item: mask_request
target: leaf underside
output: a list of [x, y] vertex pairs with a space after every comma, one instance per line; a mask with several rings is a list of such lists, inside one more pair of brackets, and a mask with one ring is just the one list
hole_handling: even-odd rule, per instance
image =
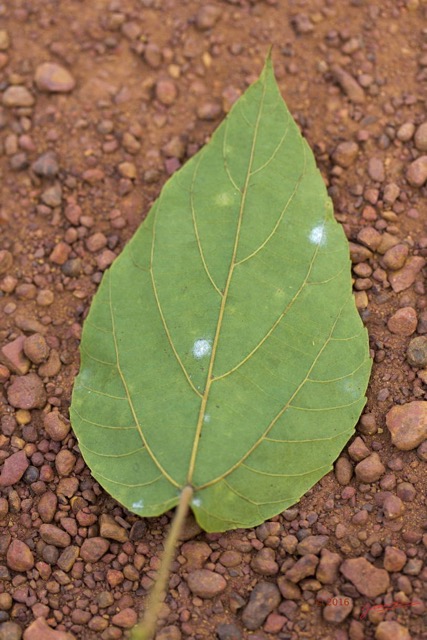
[[349, 438], [364, 405], [371, 364], [366, 333], [356, 309], [352, 295], [348, 245], [340, 225], [334, 220], [332, 205], [311, 152], [288, 111], [277, 87], [270, 58], [257, 82], [246, 91], [203, 149], [167, 182], [143, 224], [103, 278], [84, 326], [81, 345], [81, 368], [74, 387], [70, 417], [83, 455], [96, 480], [129, 510], [142, 516], [158, 516], [176, 505], [186, 484], [195, 488], [191, 506], [201, 527], [209, 532], [255, 526], [292, 505], [327, 472]]

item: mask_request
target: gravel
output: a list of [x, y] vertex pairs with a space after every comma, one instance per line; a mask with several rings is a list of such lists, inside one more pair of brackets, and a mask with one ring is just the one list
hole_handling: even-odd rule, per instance
[[30, 548], [22, 541], [18, 539], [13, 539], [7, 550], [6, 560], [7, 566], [12, 570], [18, 572], [24, 572], [29, 571], [33, 568], [35, 563], [34, 556]]
[[375, 640], [411, 640], [411, 636], [408, 631], [408, 629], [399, 623], [395, 621], [381, 621], [378, 625], [375, 631]]
[[38, 65], [35, 72], [35, 81], [37, 88], [41, 91], [52, 93], [67, 93], [73, 90], [75, 86], [75, 80], [69, 71], [60, 64], [49, 62]]
[[352, 558], [344, 561], [340, 567], [340, 571], [344, 576], [348, 580], [355, 586], [359, 593], [369, 598], [375, 598], [381, 594], [386, 592], [390, 584], [390, 580], [387, 571], [378, 568], [364, 558]]
[[406, 564], [407, 558], [405, 552], [397, 548], [391, 546], [387, 546], [384, 551], [384, 567], [387, 571], [392, 573], [401, 571]]
[[263, 624], [267, 617], [279, 604], [281, 600], [280, 592], [276, 585], [268, 582], [258, 582], [251, 593], [249, 601], [242, 613], [242, 621], [245, 627], [250, 630], [256, 630]]
[[427, 151], [427, 121], [418, 126], [415, 132], [414, 140], [415, 146], [419, 151]]
[[47, 523], [41, 525], [39, 530], [42, 540], [48, 544], [55, 547], [64, 548], [68, 547], [71, 543], [71, 538], [69, 534], [61, 528], [51, 524]]
[[332, 552], [327, 549], [322, 549], [321, 556], [316, 572], [316, 578], [323, 584], [333, 584], [337, 582], [339, 573], [339, 568], [342, 561], [341, 556], [337, 553]]
[[410, 307], [405, 307], [397, 310], [389, 319], [387, 325], [390, 331], [395, 334], [405, 336], [411, 336], [416, 330], [418, 321], [417, 314], [414, 308]]
[[406, 404], [392, 407], [386, 416], [386, 422], [393, 444], [400, 450], [406, 451], [417, 448], [427, 437], [427, 401], [415, 401]]
[[100, 527], [100, 533], [102, 537], [114, 540], [118, 542], [125, 543], [128, 539], [128, 535], [126, 529], [121, 526], [115, 521], [113, 517], [107, 514], [102, 514], [99, 519]]
[[76, 636], [74, 634], [60, 630], [53, 629], [49, 626], [44, 618], [40, 617], [33, 621], [25, 631], [23, 636], [23, 640], [76, 640]]
[[2, 96], [2, 104], [6, 107], [29, 107], [33, 106], [35, 101], [34, 97], [26, 87], [17, 85], [9, 86], [4, 92]]
[[370, 483], [377, 481], [384, 474], [386, 470], [378, 454], [374, 452], [357, 464], [355, 468], [355, 473], [356, 477], [359, 482]]
[[29, 372], [30, 365], [30, 361], [24, 352], [25, 336], [20, 336], [3, 346], [0, 350], [0, 360], [10, 371], [19, 375], [24, 375]]
[[408, 362], [411, 366], [418, 367], [427, 367], [427, 336], [420, 336], [412, 339], [409, 344], [407, 350], [406, 354], [406, 358]]
[[56, 442], [60, 442], [66, 438], [70, 431], [70, 424], [64, 420], [64, 418], [57, 412], [53, 411], [45, 415], [43, 421], [43, 425], [45, 430], [51, 439]]
[[341, 624], [350, 614], [353, 608], [353, 602], [352, 598], [343, 596], [342, 594], [335, 595], [330, 604], [327, 604], [323, 609], [323, 618], [328, 622], [332, 624]]
[[422, 187], [427, 180], [427, 155], [423, 155], [418, 158], [411, 163], [408, 168], [406, 175], [407, 180], [411, 186], [416, 187]]
[[227, 585], [226, 580], [220, 575], [212, 571], [205, 569], [191, 571], [187, 578], [187, 584], [192, 593], [200, 597], [209, 599], [217, 596], [225, 590]]
[[0, 472], [0, 487], [7, 487], [16, 484], [23, 476], [29, 466], [29, 461], [24, 450], [22, 450], [8, 456], [5, 460]]
[[[425, 402], [426, 367], [419, 338], [427, 334], [425, 272], [427, 245], [423, 204], [425, 196], [425, 117], [420, 109], [427, 68], [422, 29], [425, 11], [417, 0], [373, 6], [367, 2], [306, 4], [281, 11], [280, 3], [190, 2], [169, 13], [158, 0], [129, 0], [108, 2], [102, 12], [83, 2], [76, 13], [67, 2], [59, 12], [42, 0], [2, 4], [0, 37], [0, 170], [2, 178], [0, 273], [0, 379], [3, 394], [0, 421], [0, 479], [10, 467], [10, 484], [2, 487], [0, 499], [0, 637], [50, 640], [112, 640], [127, 637], [127, 627], [143, 612], [146, 595], [157, 572], [170, 515], [140, 520], [108, 497], [86, 468], [68, 420], [73, 380], [78, 369], [82, 323], [102, 275], [129, 240], [167, 179], [199, 150], [261, 68], [268, 41], [274, 43], [273, 60], [282, 93], [315, 154], [333, 200], [336, 215], [350, 243], [356, 303], [368, 331], [374, 365], [368, 395], [369, 411], [358, 421], [356, 438], [345, 446], [333, 470], [294, 506], [257, 528], [214, 534], [203, 533], [193, 518], [187, 520], [170, 580], [170, 587], [157, 639], [208, 638], [326, 637], [357, 640], [383, 633], [386, 638], [422, 638], [425, 575], [424, 470], [427, 452], [422, 408], [412, 404]], [[375, 570], [390, 574], [388, 590], [368, 598], [339, 569], [347, 560], [364, 559]], [[192, 593], [186, 579], [195, 571], [208, 571], [227, 588], [209, 599]], [[411, 308], [411, 334], [393, 333], [387, 324], [398, 310]], [[21, 405], [28, 375], [36, 377], [32, 408], [12, 406], [8, 394], [17, 389]], [[27, 546], [26, 553], [15, 553], [16, 562], [32, 556], [33, 566], [22, 570], [8, 566], [8, 555], [17, 542]], [[392, 611], [372, 610], [365, 620], [358, 615], [364, 604], [390, 605], [395, 598], [403, 606]], [[380, 477], [355, 467], [378, 454]], [[338, 595], [354, 604], [349, 615], [341, 605], [326, 606], [328, 599]], [[411, 64], [396, 66], [391, 76], [384, 61], [399, 60], [404, 49]], [[57, 528], [62, 546], [54, 546], [45, 525]], [[17, 462], [27, 465], [21, 478]]]
[[352, 141], [347, 141], [339, 143], [332, 154], [332, 160], [339, 166], [344, 168], [348, 168], [353, 165], [359, 153], [359, 147], [357, 143]]
[[80, 555], [82, 559], [86, 562], [95, 563], [99, 561], [105, 554], [109, 548], [109, 541], [101, 537], [96, 536], [85, 540], [82, 545], [80, 551]]
[[298, 560], [293, 565], [285, 574], [286, 578], [292, 582], [297, 583], [307, 577], [315, 574], [316, 569], [319, 562], [319, 558], [313, 554], [307, 554], [302, 557]]
[[426, 260], [420, 256], [411, 256], [402, 268], [389, 275], [388, 278], [392, 288], [395, 293], [399, 293], [407, 289], [413, 285], [418, 275], [426, 264]]

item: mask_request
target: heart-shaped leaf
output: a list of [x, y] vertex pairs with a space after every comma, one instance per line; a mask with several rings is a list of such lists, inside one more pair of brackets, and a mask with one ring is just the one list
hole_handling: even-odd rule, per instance
[[326, 473], [350, 436], [364, 405], [370, 365], [367, 337], [352, 297], [348, 244], [341, 228], [334, 219], [332, 206], [311, 152], [282, 100], [269, 59], [258, 81], [247, 90], [212, 137], [211, 141], [167, 182], [144, 223], [103, 278], [84, 326], [81, 347], [82, 365], [75, 383], [71, 412], [72, 422], [83, 455], [98, 482], [128, 509], [142, 516], [156, 516], [176, 505], [185, 486], [193, 487], [191, 506], [199, 523], [207, 532], [254, 526], [292, 505]]

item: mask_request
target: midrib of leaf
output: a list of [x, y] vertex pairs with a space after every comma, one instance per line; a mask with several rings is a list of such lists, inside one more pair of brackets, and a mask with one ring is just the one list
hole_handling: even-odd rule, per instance
[[229, 271], [222, 296], [218, 318], [207, 375], [207, 380], [201, 403], [190, 460], [187, 477], [187, 484], [191, 486], [192, 482], [203, 423], [206, 407], [209, 397], [211, 387], [214, 380], [212, 374], [226, 306], [230, 287], [236, 263], [236, 257], [240, 238], [240, 234], [248, 189], [249, 182], [252, 176], [252, 169], [259, 126], [263, 109], [267, 84], [265, 75], [264, 74], [263, 90], [254, 130], [251, 152], [244, 185], [241, 194], [241, 200], [233, 250], [231, 258]]

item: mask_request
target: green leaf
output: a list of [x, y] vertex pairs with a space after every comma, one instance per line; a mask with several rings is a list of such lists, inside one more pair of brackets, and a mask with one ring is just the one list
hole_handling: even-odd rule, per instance
[[75, 383], [71, 411], [72, 423], [83, 455], [97, 481], [124, 506], [142, 516], [156, 516], [175, 506], [185, 485], [194, 487], [191, 506], [200, 525], [208, 532], [254, 526], [292, 505], [328, 471], [350, 436], [363, 407], [371, 365], [366, 332], [356, 310], [352, 294], [348, 245], [341, 227], [334, 220], [332, 205], [311, 152], [288, 111], [277, 86], [269, 58], [259, 80], [246, 91], [212, 137], [211, 141], [167, 182], [144, 223], [103, 278], [84, 326], [81, 345], [81, 369]]

